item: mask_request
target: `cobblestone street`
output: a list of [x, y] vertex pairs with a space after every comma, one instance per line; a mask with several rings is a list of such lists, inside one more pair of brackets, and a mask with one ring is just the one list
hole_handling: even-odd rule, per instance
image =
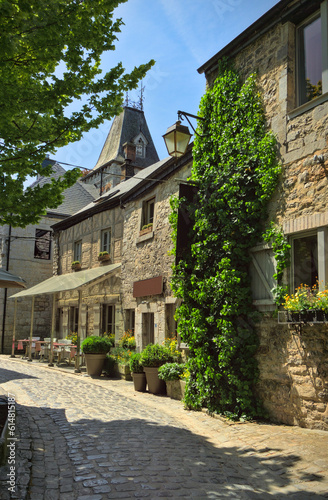
[[135, 393], [132, 382], [102, 378], [93, 380], [85, 375], [69, 373], [36, 362], [28, 363], [22, 360], [0, 356], [0, 394], [14, 394], [16, 399], [16, 494], [9, 493], [7, 480], [8, 466], [1, 468], [0, 499], [61, 500], [77, 500], [182, 498], [205, 499], [227, 498], [264, 500], [268, 498], [281, 499], [315, 499], [328, 498], [328, 432], [291, 427], [250, 423], [236, 424], [213, 418], [202, 412], [185, 411], [181, 402], [145, 393]]

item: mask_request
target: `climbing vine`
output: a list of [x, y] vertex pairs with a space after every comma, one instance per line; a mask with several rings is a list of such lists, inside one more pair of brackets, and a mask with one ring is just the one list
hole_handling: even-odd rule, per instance
[[[220, 69], [218, 78], [201, 100], [199, 115], [205, 119], [200, 124], [200, 136], [195, 137], [193, 156], [192, 181], [199, 185], [198, 202], [190, 208], [194, 223], [192, 233], [191, 250], [174, 268], [172, 285], [175, 295], [183, 300], [178, 310], [179, 331], [184, 342], [188, 343], [190, 351], [189, 367], [190, 377], [186, 391], [185, 402], [190, 408], [199, 409], [205, 406], [210, 410], [226, 415], [232, 418], [252, 418], [261, 415], [261, 407], [254, 395], [254, 384], [258, 377], [258, 369], [254, 355], [258, 346], [258, 338], [255, 331], [248, 268], [250, 260], [249, 251], [261, 238], [267, 214], [267, 205], [276, 186], [279, 173], [275, 150], [275, 138], [266, 130], [264, 111], [254, 74], [242, 83], [237, 73], [225, 64]], [[171, 218], [176, 233], [176, 209]], [[177, 209], [177, 201], [172, 203]]]

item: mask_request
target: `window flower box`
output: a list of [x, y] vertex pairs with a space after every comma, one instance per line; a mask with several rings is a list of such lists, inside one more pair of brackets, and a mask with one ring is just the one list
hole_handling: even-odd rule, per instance
[[140, 231], [139, 236], [141, 236], [149, 233], [153, 231], [153, 224], [149, 224], [142, 226], [142, 227]]
[[78, 261], [73, 261], [71, 266], [74, 271], [78, 271], [81, 270], [81, 263]]

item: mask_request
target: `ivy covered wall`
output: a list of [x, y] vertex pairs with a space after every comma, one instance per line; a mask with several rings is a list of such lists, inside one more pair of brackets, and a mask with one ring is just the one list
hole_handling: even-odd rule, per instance
[[[198, 409], [205, 406], [210, 410], [235, 418], [252, 418], [263, 415], [261, 405], [254, 395], [254, 386], [258, 378], [258, 369], [254, 355], [258, 346], [258, 337], [255, 332], [248, 268], [250, 248], [260, 241], [265, 228], [268, 204], [277, 184], [279, 169], [276, 158], [276, 148], [274, 136], [267, 131], [261, 97], [257, 87], [255, 74], [251, 76], [243, 83], [236, 72], [226, 65], [221, 65], [218, 77], [201, 101], [199, 115], [204, 119], [200, 124], [193, 151], [194, 159], [191, 178], [198, 186], [198, 200], [189, 210], [194, 223], [191, 239], [191, 252], [174, 268], [173, 287], [175, 293], [183, 302], [178, 312], [180, 333], [183, 341], [188, 343], [190, 350], [189, 368], [191, 375], [187, 388], [185, 401], [189, 407]], [[172, 225], [176, 228], [176, 210], [172, 216]]]

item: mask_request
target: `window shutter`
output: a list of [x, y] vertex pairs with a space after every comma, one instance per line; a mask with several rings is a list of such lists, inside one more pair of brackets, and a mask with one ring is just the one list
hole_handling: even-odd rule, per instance
[[251, 285], [253, 301], [254, 306], [261, 310], [272, 310], [275, 305], [272, 292], [271, 291], [276, 285], [276, 281], [273, 277], [276, 271], [276, 264], [272, 248], [266, 244], [259, 245], [251, 249], [251, 260], [250, 267]]

